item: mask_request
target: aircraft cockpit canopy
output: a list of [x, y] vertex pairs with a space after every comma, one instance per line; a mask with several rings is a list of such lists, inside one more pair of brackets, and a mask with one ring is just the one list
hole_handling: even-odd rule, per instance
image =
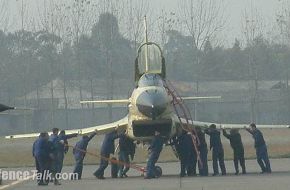
[[157, 74], [149, 73], [145, 73], [147, 74], [142, 75], [139, 80], [138, 82], [138, 86], [141, 87], [155, 86], [159, 86], [159, 87], [163, 86], [162, 78]]
[[160, 47], [155, 43], [151, 42], [146, 42], [148, 43], [143, 43], [138, 49], [138, 53], [137, 57], [135, 61], [135, 78], [137, 82], [141, 76], [145, 73], [152, 73], [160, 75], [163, 78], [165, 78], [165, 61]]

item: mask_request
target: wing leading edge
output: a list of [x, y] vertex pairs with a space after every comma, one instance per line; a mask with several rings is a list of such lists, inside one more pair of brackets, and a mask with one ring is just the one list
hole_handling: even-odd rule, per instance
[[[193, 127], [207, 128], [212, 124], [214, 124], [218, 127], [216, 128], [225, 129], [242, 129], [249, 126], [249, 124], [227, 124], [213, 123], [197, 121], [189, 121], [189, 123], [190, 127], [195, 128]], [[257, 125], [256, 124], [257, 128], [266, 129], [279, 129], [277, 128], [283, 129], [290, 128], [290, 126], [288, 125]], [[186, 119], [182, 118], [181, 117], [181, 121], [183, 124], [187, 124]], [[179, 119], [174, 122], [180, 123]]]
[[[93, 132], [97, 132], [97, 134], [103, 134], [107, 133], [116, 129], [121, 130], [126, 128], [128, 124], [128, 116], [127, 116], [122, 119], [112, 123], [101, 125], [96, 126], [87, 128], [79, 129], [65, 130], [66, 132], [66, 134], [70, 134], [77, 133], [81, 135], [88, 134]], [[12, 139], [25, 138], [29, 138], [38, 137], [39, 135], [39, 133], [31, 133], [29, 134], [25, 134], [9, 135], [4, 137], [7, 139]], [[52, 132], [49, 132], [49, 136], [51, 133]]]
[[195, 96], [197, 97], [192, 96], [194, 97], [181, 97], [181, 99], [185, 101], [188, 100], [201, 100], [216, 99], [221, 99], [221, 96], [203, 96], [205, 97], [201, 96]]

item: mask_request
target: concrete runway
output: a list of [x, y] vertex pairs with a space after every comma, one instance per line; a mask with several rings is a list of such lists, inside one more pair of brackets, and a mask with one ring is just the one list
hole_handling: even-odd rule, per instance
[[[129, 177], [121, 179], [113, 179], [109, 177], [110, 171], [110, 167], [107, 168], [105, 176], [108, 177], [104, 180], [97, 180], [92, 174], [98, 166], [95, 165], [89, 165], [84, 167], [83, 176], [83, 180], [73, 181], [61, 181], [62, 185], [58, 186], [51, 184], [41, 187], [37, 186], [36, 181], [31, 180], [23, 181], [4, 181], [4, 182], [0, 189], [17, 189], [25, 190], [42, 189], [49, 190], [58, 189], [63, 190], [67, 189], [71, 190], [90, 189], [107, 190], [111, 189], [122, 190], [157, 190], [161, 189], [172, 190], [184, 189], [185, 190], [189, 189], [200, 190], [245, 190], [272, 190], [276, 189], [283, 190], [290, 190], [290, 159], [272, 159], [271, 162], [273, 173], [271, 174], [259, 174], [260, 170], [256, 161], [257, 160], [247, 160], [246, 165], [248, 174], [244, 175], [234, 176], [233, 161], [226, 161], [226, 165], [228, 174], [227, 176], [203, 177], [191, 177], [179, 178], [178, 174], [179, 172], [179, 163], [158, 163], [158, 165], [162, 167], [164, 175], [158, 179], [143, 179], [137, 171], [132, 169], [128, 173]], [[63, 172], [70, 172], [74, 169], [71, 165], [70, 167], [65, 167]], [[209, 161], [209, 172], [212, 173], [212, 163]], [[30, 170], [34, 168], [21, 168], [21, 170]], [[9, 169], [13, 171], [18, 169]]]

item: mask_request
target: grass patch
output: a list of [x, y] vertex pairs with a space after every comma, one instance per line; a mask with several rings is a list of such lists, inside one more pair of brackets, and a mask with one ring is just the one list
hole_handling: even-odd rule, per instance
[[[0, 167], [4, 168], [11, 167], [21, 167], [34, 166], [34, 160], [32, 156], [32, 145], [35, 139], [28, 139], [8, 140], [0, 137]], [[275, 130], [263, 130], [264, 136], [268, 146], [268, 153], [271, 158], [290, 158], [290, 129], [277, 129]], [[241, 129], [241, 133], [245, 149], [245, 157], [248, 159], [255, 159], [255, 151], [251, 135]], [[166, 162], [177, 161], [177, 159], [174, 155], [170, 147], [165, 147], [161, 153], [159, 161], [162, 162]], [[135, 157], [134, 162], [139, 163], [145, 163], [147, 158], [147, 147], [140, 146], [137, 149]], [[98, 154], [101, 144], [103, 137], [101, 136], [97, 136], [89, 143], [88, 151]], [[228, 140], [222, 137], [222, 141], [224, 146], [225, 154], [225, 159], [232, 160], [233, 154]], [[72, 152], [72, 148], [70, 148], [69, 152], [66, 154], [64, 163], [67, 165], [73, 165], [74, 161]], [[99, 158], [87, 155], [85, 159], [85, 164], [95, 164], [99, 163]], [[74, 145], [81, 137], [77, 137], [77, 138], [69, 140], [70, 145]], [[211, 158], [211, 152], [209, 152], [208, 155], [209, 161]], [[208, 136], [206, 140], [209, 140]]]

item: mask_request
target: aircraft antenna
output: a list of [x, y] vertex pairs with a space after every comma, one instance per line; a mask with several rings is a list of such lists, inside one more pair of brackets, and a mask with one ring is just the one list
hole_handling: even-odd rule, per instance
[[148, 41], [148, 37], [147, 26], [146, 14], [144, 17], [144, 28], [145, 32], [144, 30], [145, 39], [144, 39], [146, 44], [145, 51], [145, 72], [147, 73], [149, 71], [148, 58], [148, 43], [147, 45]]

